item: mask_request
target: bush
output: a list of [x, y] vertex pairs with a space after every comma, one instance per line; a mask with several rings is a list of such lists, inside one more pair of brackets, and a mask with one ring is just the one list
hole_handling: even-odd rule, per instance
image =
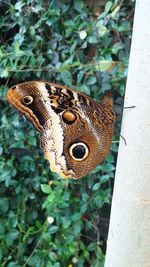
[[[97, 99], [108, 90], [113, 90], [116, 114], [121, 114], [128, 64], [134, 6], [134, 2], [128, 1], [124, 5], [114, 1], [108, 1], [104, 8], [97, 0], [95, 11], [83, 1], [76, 0], [50, 1], [22, 0], [18, 1], [0, 1], [0, 75], [1, 79], [0, 92], [1, 99], [0, 104], [1, 111], [0, 152], [0, 210], [1, 214], [0, 225], [0, 259], [2, 267], [20, 267], [24, 266], [49, 267], [84, 266], [99, 267], [103, 266], [112, 192], [118, 142], [118, 133], [114, 137], [114, 141], [105, 162], [80, 181], [68, 180], [63, 180], [49, 170], [48, 162], [44, 160], [39, 145], [38, 135], [30, 124], [10, 108], [6, 100], [6, 92], [10, 86], [23, 81], [34, 80], [45, 80], [71, 86]], [[116, 123], [120, 126], [119, 118]]]

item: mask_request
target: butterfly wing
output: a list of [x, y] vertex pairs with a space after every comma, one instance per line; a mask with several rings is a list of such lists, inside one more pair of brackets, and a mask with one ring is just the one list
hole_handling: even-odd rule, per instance
[[41, 139], [41, 146], [44, 152], [45, 159], [49, 159], [51, 170], [58, 173], [61, 177], [66, 178], [72, 177], [76, 178], [80, 178], [88, 173], [100, 163], [106, 156], [108, 152], [112, 137], [115, 117], [112, 106], [112, 101], [106, 97], [99, 103], [98, 103], [89, 97], [73, 89], [63, 86], [45, 82], [26, 82], [10, 88], [7, 95], [7, 99], [12, 106], [25, 115], [27, 119], [31, 122], [40, 133]]

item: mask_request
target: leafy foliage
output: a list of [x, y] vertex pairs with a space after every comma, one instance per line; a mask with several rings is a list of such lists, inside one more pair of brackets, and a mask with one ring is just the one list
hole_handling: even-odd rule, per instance
[[79, 181], [71, 180], [62, 180], [55, 174], [50, 172], [48, 164], [44, 159], [38, 144], [38, 137], [33, 127], [9, 107], [5, 97], [8, 87], [20, 82], [30, 80], [46, 80], [70, 86], [82, 91], [97, 99], [108, 90], [113, 90], [116, 113], [121, 114], [122, 99], [126, 82], [134, 6], [134, 2], [128, 1], [124, 4], [114, 1], [107, 1], [105, 7], [97, 6], [98, 14], [93, 12], [92, 8], [87, 5], [85, 1], [69, 1], [26, 0], [14, 1], [9, 1], [0, 1], [0, 98], [1, 119], [0, 130], [0, 214], [0, 261], [2, 267], [37, 266], [41, 267], [84, 266], [99, 267], [103, 266], [104, 261], [105, 243], [107, 234], [110, 205], [118, 144], [118, 135], [114, 136], [114, 140], [109, 155], [103, 164], [99, 166], [85, 178]]

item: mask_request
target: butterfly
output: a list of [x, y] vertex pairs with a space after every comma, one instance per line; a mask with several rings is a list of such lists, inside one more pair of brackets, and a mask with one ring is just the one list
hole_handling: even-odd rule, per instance
[[19, 84], [10, 88], [7, 93], [7, 98], [10, 105], [26, 117], [40, 133], [40, 145], [44, 152], [44, 156], [50, 163], [50, 167], [52, 171], [57, 173], [63, 178], [71, 178], [79, 179], [87, 174], [101, 162], [104, 160], [109, 150], [114, 129], [115, 115], [113, 108], [112, 100], [105, 95], [100, 104], [88, 96], [74, 89], [64, 86], [47, 82], [37, 81], [31, 81]]

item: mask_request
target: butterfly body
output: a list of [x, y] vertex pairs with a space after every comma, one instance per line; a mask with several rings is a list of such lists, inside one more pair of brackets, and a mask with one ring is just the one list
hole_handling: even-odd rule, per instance
[[115, 115], [113, 111], [111, 99], [106, 97], [99, 103], [87, 96], [73, 89], [63, 86], [46, 82], [32, 81], [19, 84], [9, 89], [7, 96], [8, 101], [13, 107], [26, 116], [26, 117], [40, 133], [41, 143], [45, 158], [49, 160], [51, 170], [58, 173], [61, 177], [66, 178], [73, 177], [78, 179], [90, 172], [95, 167], [105, 158], [108, 152], [113, 134]]

